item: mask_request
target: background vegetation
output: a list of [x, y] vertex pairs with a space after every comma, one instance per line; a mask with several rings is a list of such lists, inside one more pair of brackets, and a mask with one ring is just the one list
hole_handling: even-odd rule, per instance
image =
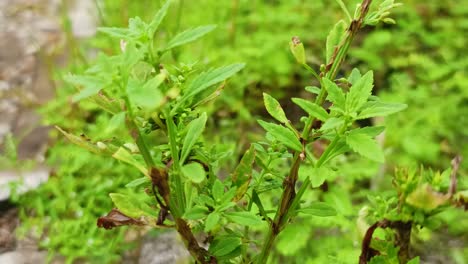
[[[460, 165], [458, 189], [467, 189], [468, 159], [468, 59], [467, 55], [468, 1], [424, 1], [408, 0], [393, 13], [397, 25], [383, 25], [358, 33], [339, 78], [356, 68], [363, 72], [374, 70], [375, 92], [386, 101], [407, 103], [408, 109], [386, 118], [364, 121], [386, 126], [386, 132], [378, 139], [386, 152], [384, 165], [354, 156], [347, 156], [341, 163], [334, 179], [322, 191], [311, 192], [305, 200], [317, 197], [335, 204], [339, 215], [332, 218], [302, 217], [281, 233], [270, 261], [277, 263], [355, 263], [361, 251], [360, 244], [368, 222], [361, 216], [366, 213], [376, 219], [385, 214], [385, 206], [391, 206], [388, 197], [393, 196], [392, 177], [397, 169], [418, 173], [449, 172], [450, 162], [458, 153], [465, 158]], [[264, 109], [262, 93], [266, 92], [279, 99], [289, 117], [297, 123], [302, 110], [289, 102], [291, 97], [311, 97], [302, 87], [317, 85], [303, 68], [298, 65], [290, 53], [288, 43], [292, 36], [299, 36], [307, 49], [307, 62], [317, 70], [325, 59], [324, 48], [326, 36], [334, 23], [345, 16], [338, 2], [321, 0], [259, 1], [235, 0], [228, 1], [206, 0], [191, 1], [177, 0], [163, 23], [167, 35], [197, 25], [214, 24], [219, 25], [215, 31], [189, 46], [178, 49], [172, 54], [177, 61], [209, 65], [246, 62], [245, 68], [230, 80], [217, 100], [207, 105], [204, 110], [211, 114], [205, 136], [218, 148], [231, 153], [219, 159], [227, 168], [234, 167], [250, 142], [264, 137], [256, 121], [259, 117], [270, 118]], [[124, 185], [138, 177], [138, 172], [127, 165], [97, 156], [68, 143], [55, 129], [51, 134], [51, 142], [46, 161], [55, 170], [50, 180], [38, 189], [16, 198], [23, 219], [19, 235], [33, 233], [52, 257], [60, 254], [70, 261], [83, 260], [95, 263], [118, 262], [125, 251], [137, 245], [138, 241], [131, 243], [125, 240], [126, 227], [107, 231], [97, 229], [95, 220], [113, 207], [108, 192], [128, 192]], [[95, 59], [96, 52], [115, 53], [120, 49], [119, 43], [99, 32], [95, 38], [84, 40], [68, 39], [70, 62], [68, 68], [55, 70], [54, 77], [57, 84], [56, 98], [40, 110], [46, 124], [53, 125], [99, 140], [114, 136], [122, 140], [128, 137], [114, 122], [110, 115], [84, 101], [79, 103], [80, 107], [69, 101], [77, 89], [63, 81], [68, 72], [80, 72]], [[433, 217], [430, 224], [412, 234], [412, 247], [424, 263], [466, 263], [468, 258], [467, 237], [468, 219], [462, 210], [450, 208]], [[154, 1], [96, 0], [100, 26], [125, 26], [130, 17], [138, 16], [148, 22], [163, 2]], [[358, 1], [344, 1], [350, 11]], [[64, 30], [70, 29], [64, 17]]]

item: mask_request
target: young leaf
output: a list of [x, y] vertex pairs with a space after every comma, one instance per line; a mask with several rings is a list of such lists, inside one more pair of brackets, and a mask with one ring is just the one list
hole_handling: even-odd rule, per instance
[[119, 39], [129, 40], [130, 39], [129, 34], [129, 30], [126, 28], [108, 27], [98, 27], [97, 30], [114, 38]]
[[207, 88], [211, 86], [221, 82], [232, 76], [243, 68], [244, 68], [245, 64], [243, 63], [236, 63], [238, 64], [233, 64], [204, 72], [199, 75], [189, 86], [186, 90], [186, 94], [184, 95], [184, 99], [187, 99], [203, 91]]
[[111, 154], [108, 150], [100, 148], [94, 144], [89, 141], [86, 137], [82, 136], [76, 136], [72, 134], [70, 134], [61, 129], [60, 127], [56, 126], [56, 130], [57, 128], [67, 139], [73, 143], [94, 153], [99, 154]]
[[353, 68], [353, 69], [350, 74], [347, 80], [348, 80], [349, 83], [354, 84], [359, 80], [362, 76], [360, 72], [357, 68]]
[[346, 99], [346, 108], [345, 106], [346, 111], [351, 113], [359, 110], [367, 101], [371, 93], [373, 86], [373, 75], [372, 71], [369, 71], [353, 84], [347, 94]]
[[306, 85], [305, 90], [311, 93], [319, 95], [321, 91], [321, 89], [315, 86], [307, 86]]
[[147, 33], [149, 38], [152, 39], [156, 31], [164, 18], [166, 16], [168, 8], [169, 8], [171, 0], [167, 0], [163, 6], [159, 10], [154, 17], [148, 26]]
[[227, 212], [224, 214], [226, 218], [233, 222], [237, 223], [244, 226], [253, 226], [260, 225], [263, 223], [261, 219], [257, 216], [250, 212], [245, 211], [243, 212]]
[[203, 206], [195, 206], [185, 211], [184, 216], [185, 219], [192, 220], [196, 220], [201, 219], [206, 216], [209, 211], [207, 207]]
[[289, 129], [279, 125], [262, 121], [263, 120], [258, 120], [258, 123], [268, 132], [276, 139], [283, 144], [292, 149], [298, 151], [302, 151], [302, 145], [299, 140], [295, 133], [290, 130]]
[[125, 185], [126, 188], [131, 188], [139, 186], [143, 184], [149, 183], [152, 181], [148, 178], [150, 177], [144, 177], [136, 179]]
[[346, 30], [346, 25], [345, 21], [341, 20], [335, 24], [335, 25], [332, 30], [327, 37], [326, 44], [326, 60], [327, 64], [331, 62], [331, 58], [334, 52], [335, 48], [335, 47], [339, 45], [344, 34]]
[[202, 165], [196, 162], [193, 162], [182, 166], [181, 170], [184, 176], [191, 180], [192, 182], [197, 183], [201, 183], [206, 177], [206, 173]]
[[282, 123], [286, 123], [289, 121], [288, 120], [280, 104], [276, 99], [269, 95], [265, 93], [263, 93], [264, 103], [265, 107], [269, 114], [277, 120]]
[[233, 185], [237, 187], [236, 194], [233, 201], [239, 201], [243, 197], [247, 190], [250, 182], [252, 178], [252, 172], [253, 168], [252, 166], [255, 160], [256, 153], [255, 150], [255, 146], [252, 144], [249, 149], [246, 151], [231, 177], [232, 179]]
[[318, 168], [314, 168], [309, 166], [301, 166], [299, 169], [299, 177], [303, 178], [304, 177], [308, 177], [311, 181], [312, 187], [314, 188], [318, 187], [323, 184], [325, 180], [327, 180], [332, 179], [334, 175], [335, 177], [335, 173], [331, 168], [324, 166], [322, 166]]
[[212, 254], [217, 257], [221, 257], [226, 255], [232, 252], [241, 245], [241, 240], [239, 237], [233, 236], [223, 236], [221, 237], [216, 237], [212, 243], [210, 243], [210, 246], [208, 251]]
[[182, 165], [190, 153], [191, 150], [194, 145], [198, 140], [200, 136], [205, 128], [207, 117], [206, 113], [205, 112], [198, 118], [193, 120], [189, 123], [187, 133], [184, 139], [181, 154], [180, 162]]
[[374, 102], [368, 102], [370, 103], [364, 105], [363, 109], [358, 115], [356, 119], [356, 120], [368, 118], [378, 116], [386, 116], [403, 110], [408, 107], [407, 106], [406, 104], [394, 103], [386, 103], [378, 101]]
[[148, 171], [144, 164], [141, 163], [134, 158], [133, 155], [124, 148], [122, 147], [121, 147], [111, 156], [114, 157], [116, 159], [129, 164], [135, 167], [136, 168], [146, 176], [150, 177], [149, 176]]
[[125, 116], [126, 114], [125, 112], [121, 112], [113, 116], [112, 117], [109, 121], [104, 131], [104, 134], [108, 135], [112, 133], [124, 124], [125, 120]]
[[337, 215], [337, 212], [335, 208], [328, 204], [323, 202], [315, 202], [308, 206], [309, 207], [299, 209], [298, 211], [305, 214], [322, 217], [326, 217], [333, 216]]
[[341, 88], [338, 87], [335, 83], [328, 79], [324, 78], [323, 79], [323, 84], [328, 94], [328, 95], [327, 99], [334, 104], [334, 106], [338, 108], [343, 109], [345, 108], [345, 96]]
[[194, 41], [199, 38], [215, 29], [217, 25], [209, 25], [205, 26], [201, 26], [191, 29], [185, 31], [180, 33], [170, 40], [165, 49], [166, 50], [168, 50], [187, 43]]
[[292, 101], [299, 106], [311, 116], [312, 116], [322, 121], [326, 121], [328, 118], [328, 113], [323, 108], [312, 102], [299, 98], [292, 98]]
[[140, 107], [149, 111], [156, 109], [160, 106], [163, 98], [161, 90], [157, 88], [163, 83], [167, 76], [163, 73], [160, 73], [148, 81], [142, 86], [137, 83], [132, 83], [128, 85], [126, 91], [129, 98], [133, 105]]
[[212, 189], [212, 193], [213, 197], [216, 202], [221, 202], [222, 196], [223, 198], [224, 190], [224, 184], [218, 179], [216, 179], [213, 185]]
[[130, 217], [135, 218], [139, 218], [142, 216], [157, 217], [156, 211], [139, 199], [133, 196], [124, 194], [114, 193], [110, 193], [109, 195], [116, 206], [122, 213]]
[[290, 50], [293, 55], [298, 63], [300, 64], [304, 64], [306, 63], [306, 59], [304, 47], [303, 43], [300, 41], [299, 37], [295, 36], [296, 37], [293, 37], [291, 42], [290, 43]]
[[344, 124], [344, 120], [339, 118], [332, 117], [327, 120], [326, 121], [321, 127], [320, 129], [321, 131], [325, 131], [337, 128], [343, 125]]
[[73, 102], [76, 102], [91, 96], [98, 94], [99, 91], [106, 85], [103, 80], [97, 77], [93, 76], [92, 76], [69, 75], [65, 77], [65, 81], [78, 86], [82, 87], [78, 94], [74, 95], [72, 99]]
[[410, 193], [406, 198], [405, 202], [414, 207], [424, 210], [425, 212], [429, 212], [444, 204], [449, 200], [449, 196], [445, 194], [437, 192], [427, 183], [417, 186], [417, 189]]
[[384, 155], [382, 149], [378, 145], [376, 141], [369, 136], [363, 133], [359, 133], [359, 131], [353, 132], [352, 130], [346, 137], [346, 142], [349, 147], [354, 151], [367, 158], [374, 161], [380, 162], [384, 162]]
[[207, 217], [205, 222], [205, 226], [204, 231], [207, 232], [211, 231], [218, 223], [220, 219], [220, 215], [217, 211], [210, 213]]

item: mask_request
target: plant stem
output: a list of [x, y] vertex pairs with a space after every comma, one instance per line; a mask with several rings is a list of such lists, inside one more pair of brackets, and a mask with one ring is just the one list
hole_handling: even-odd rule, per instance
[[[276, 238], [290, 218], [292, 212], [298, 204], [303, 194], [310, 184], [310, 180], [306, 179], [300, 189], [296, 196], [295, 187], [301, 160], [301, 152], [295, 152], [290, 172], [283, 182], [284, 190], [281, 197], [280, 204], [276, 213], [274, 220], [271, 224], [261, 251], [256, 260], [256, 263], [262, 264], [267, 262], [271, 249]], [[329, 63], [326, 67], [325, 73], [325, 77], [331, 80], [335, 78], [338, 71], [342, 64], [353, 39], [362, 25], [372, 0], [363, 0], [359, 17], [351, 22], [345, 37], [335, 51]], [[339, 139], [339, 134], [330, 145], [325, 153], [324, 152], [315, 166], [322, 165], [329, 153], [335, 146]], [[314, 121], [314, 117], [309, 117], [302, 134], [302, 139], [307, 139], [310, 133]], [[325, 99], [326, 95], [325, 89], [322, 84], [321, 92], [315, 101], [318, 105], [322, 105]]]

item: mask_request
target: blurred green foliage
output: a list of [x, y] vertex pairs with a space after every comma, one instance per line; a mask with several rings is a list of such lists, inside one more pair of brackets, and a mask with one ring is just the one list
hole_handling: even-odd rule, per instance
[[[271, 263], [355, 263], [359, 257], [361, 238], [369, 223], [367, 206], [372, 206], [372, 212], [385, 212], [385, 206], [391, 207], [390, 197], [396, 195], [391, 183], [396, 167], [418, 168], [419, 164], [437, 171], [445, 170], [456, 153], [464, 156], [459, 173], [458, 189], [467, 189], [468, 147], [468, 91], [467, 84], [468, 61], [467, 55], [468, 1], [424, 1], [408, 0], [394, 14], [397, 25], [384, 25], [368, 32], [361, 32], [350, 51], [349, 59], [340, 75], [345, 76], [355, 66], [363, 71], [374, 70], [377, 93], [386, 101], [403, 102], [410, 106], [405, 111], [387, 118], [362, 121], [386, 126], [385, 135], [381, 138], [386, 152], [385, 166], [352, 155], [333, 161], [335, 179], [327, 183], [327, 190], [314, 189], [304, 197], [306, 203], [319, 199], [336, 205], [338, 216], [330, 219], [303, 215], [280, 234]], [[233, 167], [251, 140], [261, 137], [254, 117], [265, 116], [261, 93], [266, 92], [277, 98], [308, 97], [301, 87], [315, 84], [304, 69], [296, 64], [287, 44], [293, 36], [299, 36], [307, 49], [306, 60], [316, 70], [325, 60], [325, 38], [334, 22], [346, 16], [335, 1], [316, 0], [266, 1], [233, 0], [229, 1], [203, 0], [195, 1], [177, 0], [164, 23], [170, 36], [181, 29], [202, 24], [218, 24], [217, 29], [201, 41], [174, 51], [169, 58], [188, 63], [198, 62], [209, 65], [213, 61], [222, 61], [226, 64], [241, 61], [246, 63], [246, 68], [232, 79], [217, 101], [204, 108], [216, 117], [208, 127], [209, 138], [221, 148], [232, 153], [233, 159], [224, 158], [219, 161]], [[117, 192], [138, 175], [134, 168], [93, 155], [67, 143], [55, 131], [50, 134], [54, 143], [48, 151], [48, 164], [55, 169], [50, 181], [38, 189], [18, 198], [23, 225], [19, 233], [26, 234], [33, 230], [52, 258], [55, 254], [65, 256], [70, 263], [79, 259], [95, 263], [117, 262], [129, 247], [124, 240], [125, 229], [110, 231], [97, 230], [96, 219], [112, 207], [108, 192]], [[118, 130], [106, 130], [111, 117], [87, 102], [82, 102], [79, 107], [68, 102], [76, 90], [62, 81], [67, 72], [81, 72], [88, 63], [78, 58], [89, 58], [88, 54], [97, 47], [109, 54], [120, 49], [119, 43], [99, 33], [94, 39], [73, 41], [78, 50], [67, 69], [56, 69], [55, 76], [58, 86], [55, 99], [40, 110], [47, 124], [58, 125], [67, 130], [80, 132], [93, 139], [102, 139], [115, 134], [121, 139], [129, 136]], [[422, 263], [435, 253], [455, 263], [465, 263], [468, 257], [467, 242], [468, 220], [460, 210], [447, 210], [433, 217], [435, 223], [413, 233], [414, 248], [420, 253]], [[107, 26], [126, 26], [129, 17], [138, 16], [147, 21], [161, 5], [161, 1], [96, 0], [101, 25]], [[288, 116], [300, 116], [300, 110], [292, 104], [280, 100]], [[462, 246], [444, 250], [433, 240], [454, 241]], [[280, 175], [288, 168], [274, 161], [270, 167]], [[359, 1], [344, 1], [350, 10]], [[368, 202], [367, 197], [377, 197]], [[382, 239], [389, 234], [381, 233]]]

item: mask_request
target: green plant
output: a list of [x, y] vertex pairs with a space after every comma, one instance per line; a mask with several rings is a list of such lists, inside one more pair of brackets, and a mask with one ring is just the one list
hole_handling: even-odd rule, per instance
[[[307, 68], [320, 83], [320, 87], [307, 88], [317, 97], [314, 102], [296, 97], [291, 100], [307, 113], [301, 133], [288, 119], [279, 102], [268, 94], [264, 94], [264, 103], [268, 113], [282, 125], [259, 120], [259, 124], [267, 131], [268, 142], [254, 143], [245, 153], [236, 169], [225, 180], [216, 175], [220, 168], [219, 160], [226, 154], [206, 146], [199, 140], [208, 120], [206, 113], [200, 113], [201, 106], [216, 96], [221, 87], [217, 86], [242, 68], [244, 64], [235, 64], [198, 73], [191, 64], [172, 65], [166, 62], [168, 53], [177, 47], [195, 40], [212, 30], [214, 26], [199, 27], [179, 33], [161, 45], [155, 47], [156, 32], [169, 7], [168, 1], [149, 24], [138, 18], [130, 19], [128, 28], [100, 28], [102, 32], [121, 39], [122, 55], [102, 57], [82, 76], [71, 75], [67, 80], [83, 88], [73, 100], [90, 99], [113, 116], [108, 126], [126, 128], [134, 142], [125, 143], [130, 137], [95, 142], [61, 131], [71, 141], [95, 153], [111, 156], [138, 169], [145, 176], [130, 183], [126, 187], [148, 190], [139, 194], [115, 193], [109, 194], [117, 208], [98, 220], [98, 226], [109, 228], [124, 225], [148, 225], [156, 227], [173, 227], [179, 232], [192, 256], [199, 262], [206, 263], [240, 258], [247, 262], [250, 258], [258, 263], [265, 263], [277, 236], [293, 217], [300, 213], [322, 216], [329, 216], [337, 213], [330, 204], [319, 202], [304, 205], [300, 204], [302, 196], [310, 186], [318, 187], [333, 174], [329, 161], [351, 150], [369, 159], [382, 162], [383, 154], [373, 138], [384, 130], [380, 127], [354, 127], [354, 121], [377, 116], [384, 116], [403, 110], [406, 105], [382, 102], [372, 94], [373, 76], [371, 71], [363, 75], [355, 68], [346, 79], [335, 80], [353, 39], [360, 28], [366, 25], [376, 25], [379, 21], [394, 22], [388, 17], [388, 11], [397, 5], [390, 1], [383, 1], [377, 10], [368, 14], [371, 1], [364, 1], [356, 9], [354, 18], [337, 23], [327, 39], [326, 63], [321, 67], [319, 75], [306, 64], [303, 47], [298, 38], [293, 39], [291, 50], [298, 62]], [[270, 218], [272, 206], [261, 193], [278, 187], [283, 190], [274, 217]], [[268, 229], [264, 245], [257, 256], [248, 247], [257, 239], [254, 230]], [[208, 251], [200, 246], [194, 235], [197, 230], [206, 231], [210, 245]], [[287, 176], [272, 180], [266, 176], [274, 174], [278, 165], [286, 166], [290, 162]], [[329, 145], [317, 157], [312, 154], [314, 141]], [[306, 175], [297, 193], [296, 189], [301, 167]], [[331, 107], [324, 106], [325, 101], [332, 103]], [[322, 122], [314, 126], [316, 119]], [[147, 194], [155, 199], [150, 201]]]

